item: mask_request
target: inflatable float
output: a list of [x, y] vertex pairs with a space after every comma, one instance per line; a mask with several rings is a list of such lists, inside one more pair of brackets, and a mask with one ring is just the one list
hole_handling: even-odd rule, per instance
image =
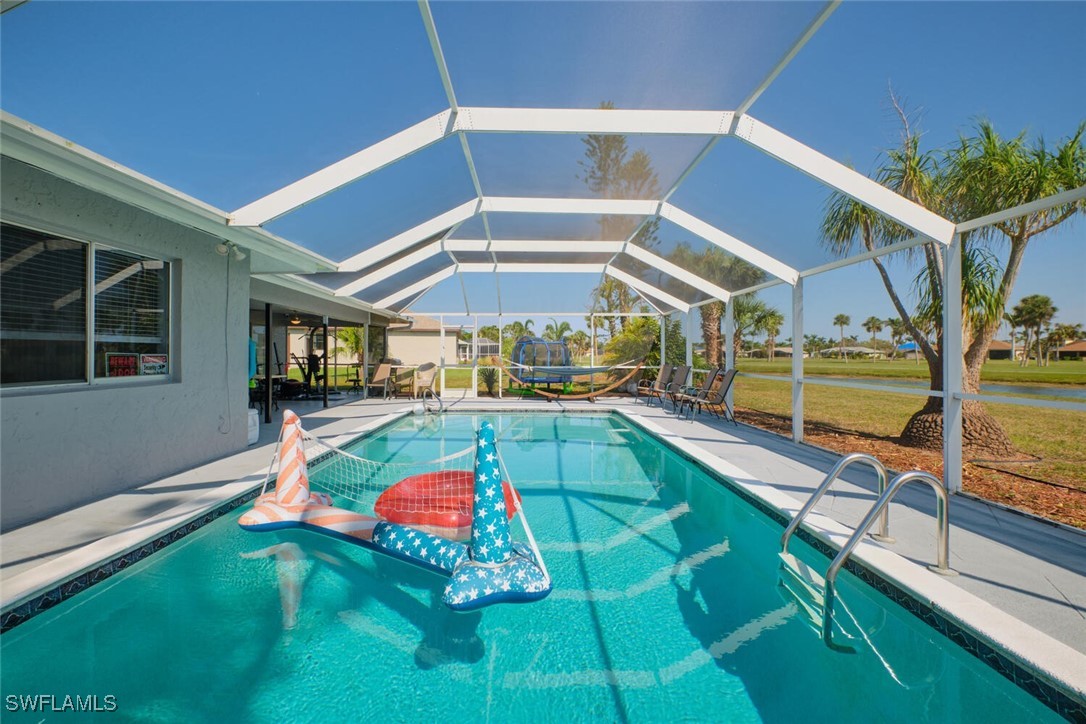
[[[470, 471], [444, 470], [418, 474], [407, 477], [385, 490], [378, 498], [374, 506], [375, 513], [384, 520], [414, 527], [430, 533], [460, 541], [470, 538], [473, 513], [474, 474]], [[519, 496], [508, 482], [503, 481], [502, 486], [507, 516], [511, 521], [521, 503]]]
[[[531, 546], [512, 542], [510, 519], [520, 512], [520, 497], [500, 473], [493, 425], [483, 421], [477, 435], [474, 471], [444, 471], [408, 477], [382, 492], [374, 511], [393, 518], [374, 517], [335, 507], [329, 495], [310, 491], [301, 421], [294, 412], [287, 410], [284, 417], [275, 490], [258, 497], [253, 507], [239, 518], [241, 528], [256, 532], [300, 528], [369, 548], [449, 577], [442, 600], [452, 610], [469, 611], [497, 603], [520, 603], [542, 599], [551, 591], [551, 581], [521, 513]], [[467, 543], [432, 531], [445, 530], [456, 536], [462, 534]], [[470, 520], [464, 509], [470, 503]]]

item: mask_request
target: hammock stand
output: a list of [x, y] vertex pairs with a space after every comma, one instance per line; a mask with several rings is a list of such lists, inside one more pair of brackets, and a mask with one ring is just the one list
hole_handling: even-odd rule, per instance
[[614, 390], [630, 381], [643, 366], [648, 357], [644, 357], [638, 363], [634, 369], [623, 378], [599, 390], [587, 393], [567, 394], [555, 393], [534, 388], [526, 384], [499, 361], [498, 366], [514, 381], [530, 389], [535, 393], [551, 401], [566, 400], [581, 400], [586, 399], [590, 402], [595, 402], [595, 398]]

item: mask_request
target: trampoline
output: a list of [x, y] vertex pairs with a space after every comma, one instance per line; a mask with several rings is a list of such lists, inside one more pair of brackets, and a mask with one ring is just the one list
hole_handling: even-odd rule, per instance
[[547, 367], [572, 367], [572, 357], [567, 344], [564, 340], [555, 341], [526, 336], [516, 339], [510, 360], [521, 368], [530, 368], [518, 377], [525, 384], [537, 384], [566, 383], [571, 381], [573, 375], [561, 370], [548, 370]]

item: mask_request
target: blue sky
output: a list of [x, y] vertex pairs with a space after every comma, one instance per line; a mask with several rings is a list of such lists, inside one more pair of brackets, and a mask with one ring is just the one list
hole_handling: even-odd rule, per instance
[[[447, 105], [415, 3], [151, 2], [55, 2], [35, 0], [0, 18], [0, 104], [6, 110], [228, 211], [444, 109]], [[1050, 143], [1069, 134], [1085, 119], [1086, 3], [876, 3], [844, 3], [751, 110], [753, 116], [866, 173], [898, 135], [887, 101], [888, 83], [919, 113], [927, 147], [949, 144], [978, 118], [989, 118], [1003, 134], [1042, 134]], [[437, 3], [432, 8], [461, 104], [590, 108], [607, 99], [620, 107], [729, 109], [744, 97], [820, 8], [821, 3]], [[739, 237], [772, 250], [795, 267], [811, 266], [827, 259], [816, 234], [827, 191], [817, 183], [732, 139], [725, 139], [685, 182], [672, 202]], [[448, 140], [269, 225], [269, 229], [339, 260], [474, 196], [458, 142]], [[577, 137], [472, 136], [471, 143], [485, 194], [589, 195], [578, 176], [581, 147]], [[1086, 322], [1086, 219], [1032, 242], [1013, 296], [1048, 293], [1059, 309], [1058, 321]], [[807, 331], [833, 337], [832, 317], [841, 312], [852, 316], [854, 334], [867, 316], [896, 317], [872, 265], [864, 264], [807, 281]], [[517, 276], [502, 280], [502, 298], [508, 311], [581, 310], [596, 276]], [[489, 278], [445, 281], [424, 297], [417, 309], [462, 311], [465, 292], [474, 310], [493, 310], [497, 294]], [[666, 189], [699, 149], [702, 139], [629, 138], [630, 147], [647, 149]], [[502, 235], [523, 236], [539, 231], [530, 219], [501, 219]], [[560, 236], [591, 226], [591, 218], [542, 226]], [[904, 260], [893, 261], [894, 279], [906, 289], [914, 272]], [[788, 291], [765, 291], [765, 300], [790, 313]]]

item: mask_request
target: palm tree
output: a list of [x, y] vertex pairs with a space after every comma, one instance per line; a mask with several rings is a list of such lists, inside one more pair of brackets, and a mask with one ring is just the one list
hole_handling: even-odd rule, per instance
[[1055, 325], [1049, 336], [1056, 348], [1056, 361], [1059, 362], [1059, 347], [1079, 339], [1083, 336], [1083, 325], [1079, 323], [1073, 324], [1068, 324], [1063, 323]]
[[[364, 328], [355, 327], [337, 329], [336, 337], [343, 345], [349, 354], [354, 355], [361, 371], [364, 361], [364, 354], [366, 347]], [[363, 377], [365, 373], [363, 370]]]
[[[762, 328], [767, 336], [768, 358], [772, 362], [775, 355], [776, 337], [779, 333], [784, 322], [784, 316], [779, 310], [771, 309], [762, 317]], [[793, 354], [797, 353], [793, 348]]]
[[1041, 343], [1041, 328], [1050, 323], [1057, 310], [1050, 298], [1044, 295], [1030, 295], [1022, 298], [1012, 311], [1014, 316], [1025, 329], [1027, 334], [1026, 350], [1027, 354], [1023, 356], [1022, 367], [1028, 364], [1028, 354], [1031, 338], [1036, 340], [1037, 363], [1040, 367], [1043, 362]]
[[[871, 338], [873, 342], [877, 342], [877, 333], [883, 329], [884, 324], [882, 320], [874, 316], [870, 316], [862, 325], [863, 329], [873, 336]], [[876, 357], [872, 354], [872, 361], [873, 363]]]
[[586, 355], [589, 349], [591, 342], [589, 335], [583, 330], [578, 330], [568, 335], [568, 342], [572, 350], [573, 357], [582, 357]]
[[812, 358], [818, 355], [822, 350], [826, 349], [829, 344], [828, 340], [819, 335], [807, 334], [804, 337], [804, 346]]
[[840, 333], [840, 345], [839, 350], [843, 359], [847, 364], [847, 356], [844, 350], [844, 328], [852, 323], [849, 315], [837, 314], [833, 321], [833, 325], [839, 327]]
[[[743, 260], [729, 254], [712, 245], [698, 254], [685, 242], [677, 245], [667, 258], [678, 266], [697, 274], [706, 280], [728, 289], [740, 289], [760, 283], [765, 280], [765, 272]], [[699, 306], [706, 362], [711, 367], [720, 366], [722, 362], [721, 355], [722, 347], [720, 330], [725, 304], [718, 300]]]
[[542, 335], [543, 339], [555, 341], [562, 341], [566, 335], [573, 330], [571, 326], [567, 321], [557, 322], [553, 317], [546, 326]]
[[[1082, 145], [1086, 123], [1051, 153], [1040, 138], [1032, 147], [1021, 136], [1008, 141], [999, 137], [989, 123], [979, 122], [975, 136], [961, 139], [957, 147], [939, 157], [919, 150], [919, 135], [911, 131], [909, 119], [896, 98], [890, 95], [902, 123], [902, 146], [886, 153], [885, 163], [874, 175], [881, 184], [951, 220], [972, 219], [1086, 184], [1086, 146]], [[1079, 201], [979, 229], [963, 236], [963, 306], [964, 368], [962, 386], [966, 393], [979, 392], [980, 371], [1010, 295], [1029, 239], [1070, 219], [1085, 206]], [[832, 195], [822, 225], [823, 243], [839, 255], [846, 255], [858, 240], [869, 250], [893, 243], [909, 235], [908, 231], [842, 195]], [[942, 260], [940, 251], [930, 244], [922, 246], [923, 258], [920, 286], [932, 303], [922, 310], [925, 320], [914, 318], [903, 306], [879, 257], [872, 260], [902, 321], [925, 356], [933, 390], [943, 390], [941, 349], [935, 349], [921, 329], [925, 322], [934, 325], [935, 339], [942, 339], [941, 318], [934, 313], [941, 309]], [[1014, 448], [1001, 425], [986, 412], [981, 402], [968, 400], [963, 404], [963, 441], [967, 447], [983, 454], [1013, 454]], [[901, 440], [917, 446], [936, 448], [942, 447], [942, 399], [934, 396], [907, 422]], [[1003, 238], [1011, 243], [1007, 261], [1000, 271], [997, 262], [987, 258], [977, 243]]]
[[753, 295], [748, 294], [732, 298], [729, 303], [733, 305], [734, 338], [733, 343], [733, 359], [737, 359], [742, 346], [742, 339], [748, 334], [754, 334], [765, 331], [765, 322], [767, 315], [774, 313], [779, 314], [778, 310], [770, 307], [762, 300]]
[[872, 340], [877, 341], [877, 333], [882, 331], [884, 327], [884, 321], [876, 317], [872, 316], [865, 320], [862, 326], [868, 333], [872, 335]]

